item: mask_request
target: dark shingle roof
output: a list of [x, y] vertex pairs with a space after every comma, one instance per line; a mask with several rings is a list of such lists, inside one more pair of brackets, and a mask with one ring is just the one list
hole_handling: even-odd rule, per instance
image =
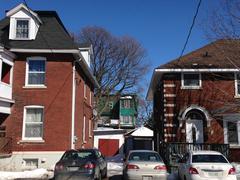
[[176, 59], [158, 67], [158, 69], [162, 69], [183, 68], [236, 68], [240, 67], [240, 40], [230, 40], [224, 39], [226, 40], [218, 40], [207, 45], [201, 48], [191, 52], [190, 53], [183, 56], [180, 60]]
[[35, 40], [9, 40], [9, 19], [10, 18], [6, 17], [0, 21], [0, 43], [4, 44], [5, 47], [10, 48], [31, 49], [76, 49], [78, 48], [68, 33], [56, 12], [54, 11], [35, 11], [43, 22], [40, 26]]

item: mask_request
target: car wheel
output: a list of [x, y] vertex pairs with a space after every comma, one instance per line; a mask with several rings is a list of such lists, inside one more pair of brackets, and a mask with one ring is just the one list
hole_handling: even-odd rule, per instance
[[106, 167], [103, 171], [103, 173], [102, 177], [105, 178], [107, 177], [107, 169]]

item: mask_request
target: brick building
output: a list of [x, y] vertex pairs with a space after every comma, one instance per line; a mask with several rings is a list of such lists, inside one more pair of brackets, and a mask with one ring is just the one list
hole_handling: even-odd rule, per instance
[[1, 76], [0, 83], [0, 170], [18, 170], [36, 168], [49, 168], [58, 160], [65, 150], [69, 149], [93, 147], [93, 117], [92, 112], [93, 92], [94, 88], [98, 85], [89, 68], [91, 50], [91, 46], [84, 45], [80, 47], [75, 44], [55, 11], [33, 11], [23, 4], [21, 4], [6, 12], [6, 17], [0, 21], [0, 72]]
[[147, 98], [153, 100], [153, 106], [155, 126], [155, 149], [162, 142], [172, 143], [177, 142], [199, 144], [205, 143], [214, 144], [230, 144], [230, 160], [240, 161], [240, 108], [239, 104], [240, 90], [240, 79], [239, 72], [240, 62], [239, 60], [240, 40], [218, 40], [192, 52], [180, 58], [158, 67], [154, 71], [148, 93]]

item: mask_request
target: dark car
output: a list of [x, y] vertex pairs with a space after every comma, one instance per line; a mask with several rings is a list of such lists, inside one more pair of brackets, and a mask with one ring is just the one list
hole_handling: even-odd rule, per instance
[[107, 164], [104, 158], [101, 154], [99, 150], [95, 149], [80, 149], [78, 150], [69, 150], [64, 153], [60, 160], [56, 163], [54, 173], [54, 179], [62, 179], [60, 180], [69, 179], [101, 179], [101, 178], [106, 176], [107, 172]]

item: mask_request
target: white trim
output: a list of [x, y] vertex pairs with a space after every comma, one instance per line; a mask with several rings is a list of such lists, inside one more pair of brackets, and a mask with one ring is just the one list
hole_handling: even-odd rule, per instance
[[26, 154], [24, 155], [31, 154], [52, 154], [63, 153], [66, 151], [13, 151], [12, 154], [13, 155]]
[[192, 110], [196, 109], [202, 112], [205, 116], [207, 121], [211, 120], [211, 119], [206, 109], [197, 105], [191, 105], [190, 107], [186, 108], [180, 117], [179, 120], [184, 120], [187, 113]]
[[9, 17], [13, 15], [22, 9], [23, 9], [31, 14], [41, 23], [42, 23], [42, 22], [37, 13], [36, 13], [27, 7], [22, 3], [18, 5], [17, 6], [10, 10], [6, 13], [6, 16]]
[[[181, 89], [200, 89], [202, 86], [202, 80], [201, 73], [198, 72], [194, 73], [196, 72], [191, 72], [183, 73], [182, 71], [181, 76]], [[184, 75], [188, 75], [186, 74], [195, 74], [199, 75], [199, 85], [193, 86], [188, 86], [184, 85]]]
[[[238, 85], [237, 74], [239, 74], [240, 77], [240, 74], [238, 73], [235, 72], [234, 75], [235, 80], [234, 78], [235, 90], [235, 98], [240, 98], [240, 94], [238, 94]], [[240, 80], [239, 78], [239, 82], [240, 84]]]
[[[46, 87], [45, 83], [46, 85], [46, 70], [47, 72], [46, 68], [47, 70], [46, 64], [47, 66], [47, 61], [46, 57], [38, 56], [30, 56], [32, 57], [27, 57], [26, 59], [26, 63], [25, 78], [25, 84], [24, 88], [44, 88]], [[44, 84], [28, 84], [29, 76], [29, 61], [33, 61], [36, 60], [41, 60], [45, 62], [45, 80]]]
[[75, 64], [73, 64], [73, 68], [72, 69], [73, 73], [72, 78], [72, 110], [71, 117], [72, 115], [71, 122], [71, 149], [74, 149], [75, 147], [75, 107], [76, 91], [76, 82], [75, 77], [76, 73]]
[[34, 141], [32, 142], [36, 141], [41, 140], [39, 141], [43, 140], [43, 137], [25, 137], [25, 133], [26, 117], [26, 110], [29, 109], [37, 108], [39, 109], [43, 109], [42, 120], [42, 130], [44, 130], [44, 106], [38, 105], [27, 105], [29, 106], [24, 106], [23, 120], [22, 135], [22, 141]]
[[175, 104], [164, 104], [164, 107], [175, 107], [177, 105]]
[[176, 85], [174, 84], [164, 84], [163, 87], [176, 87]]
[[163, 125], [165, 126], [163, 127], [176, 127], [176, 124], [167, 123]]
[[174, 114], [172, 113], [167, 113], [166, 112], [165, 117], [174, 117]]
[[155, 72], [239, 72], [240, 70], [238, 69], [229, 68], [231, 69], [220, 68], [216, 69], [207, 68], [205, 69], [155, 69]]
[[89, 122], [89, 127], [88, 125], [89, 129], [89, 137], [92, 137], [92, 121], [90, 117]]
[[176, 94], [164, 94], [164, 97], [176, 97]]
[[85, 81], [84, 82], [84, 98], [87, 99], [87, 85]]
[[31, 53], [68, 53], [79, 54], [79, 50], [75, 49], [25, 49], [11, 48], [10, 51], [12, 52], [16, 52]]
[[82, 135], [82, 140], [84, 144], [86, 141], [86, 117], [84, 114], [83, 120], [83, 124]]

